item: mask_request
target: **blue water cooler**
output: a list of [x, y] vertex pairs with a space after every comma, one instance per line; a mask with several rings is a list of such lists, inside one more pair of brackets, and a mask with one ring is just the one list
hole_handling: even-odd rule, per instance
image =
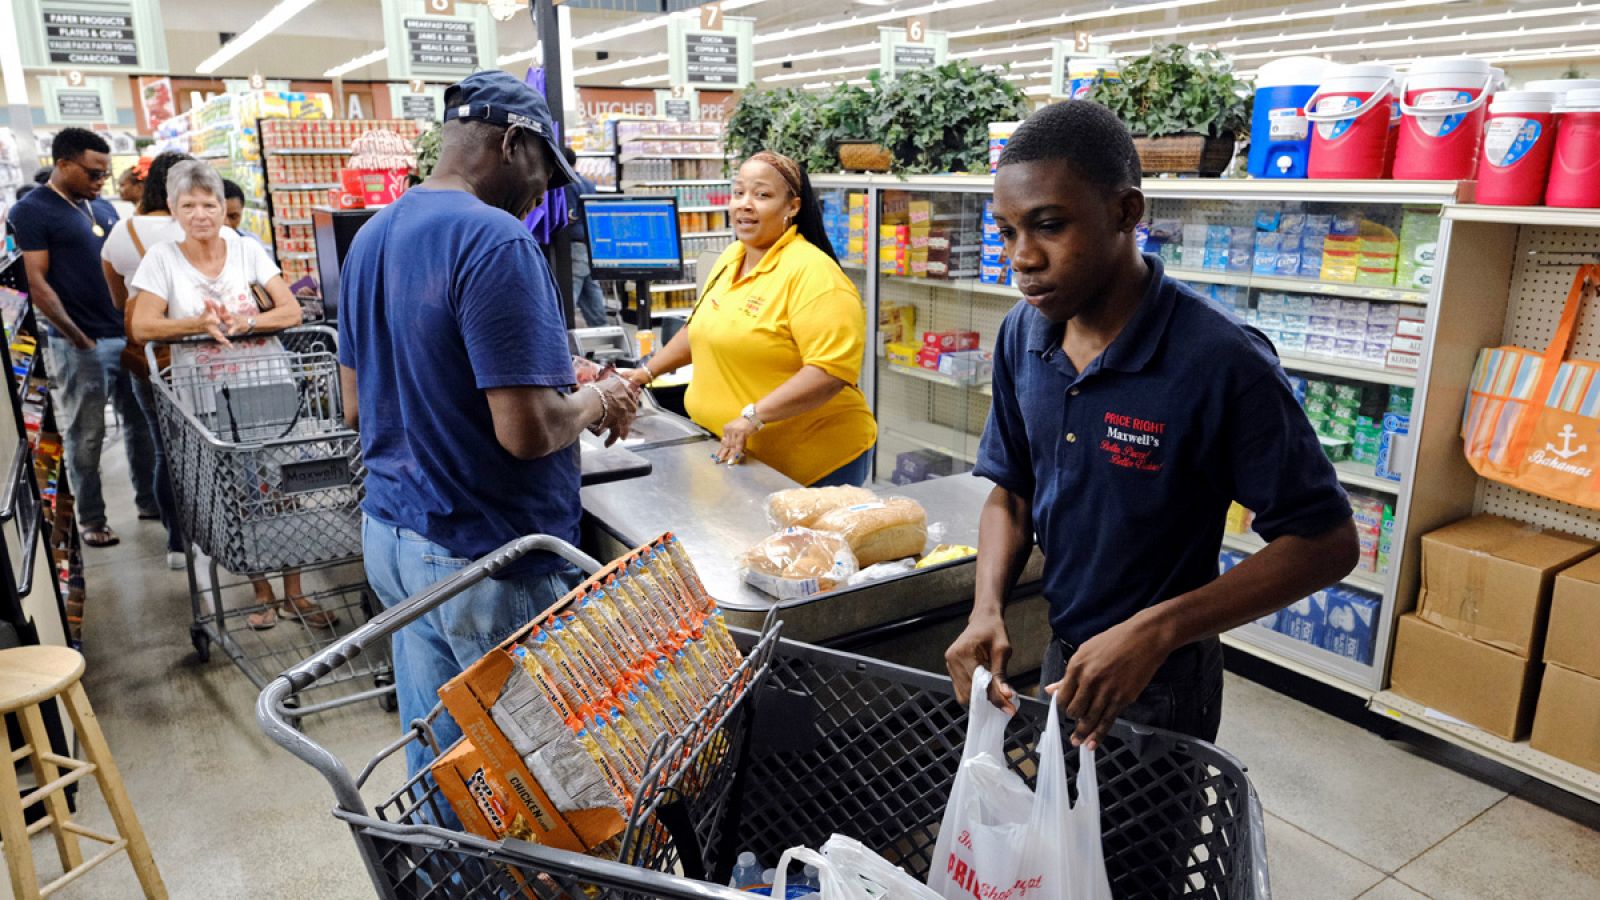
[[1304, 116], [1304, 107], [1316, 90], [1329, 63], [1325, 60], [1313, 57], [1290, 57], [1262, 65], [1256, 78], [1250, 150], [1247, 165], [1250, 175], [1259, 178], [1306, 178], [1310, 149], [1310, 124]]

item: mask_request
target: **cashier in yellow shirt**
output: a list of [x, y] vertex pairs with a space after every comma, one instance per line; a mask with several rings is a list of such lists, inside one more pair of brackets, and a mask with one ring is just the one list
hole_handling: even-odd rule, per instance
[[693, 421], [721, 436], [717, 461], [737, 465], [747, 453], [803, 485], [863, 484], [869, 475], [877, 427], [858, 384], [866, 339], [865, 311], [859, 293], [837, 264], [823, 229], [820, 212], [804, 170], [790, 158], [763, 150], [742, 164], [734, 179], [729, 211], [737, 241], [719, 256], [688, 324], [660, 351], [626, 375], [642, 385], [692, 362], [695, 370], [684, 402]]

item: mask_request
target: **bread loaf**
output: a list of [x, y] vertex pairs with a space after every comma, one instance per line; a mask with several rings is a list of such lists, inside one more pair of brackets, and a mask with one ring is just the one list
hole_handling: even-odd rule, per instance
[[793, 526], [809, 527], [821, 516], [834, 509], [876, 501], [876, 495], [863, 488], [851, 486], [836, 486], [816, 488], [799, 488], [775, 492], [768, 497], [768, 516], [774, 530]]
[[805, 596], [837, 588], [858, 568], [847, 541], [841, 535], [802, 528], [787, 528], [767, 538], [748, 550], [740, 559], [746, 582], [781, 599]]
[[918, 502], [906, 498], [890, 497], [832, 510], [816, 519], [812, 527], [818, 531], [836, 533], [845, 538], [861, 567], [892, 560], [918, 556], [922, 553], [927, 539], [926, 513]]

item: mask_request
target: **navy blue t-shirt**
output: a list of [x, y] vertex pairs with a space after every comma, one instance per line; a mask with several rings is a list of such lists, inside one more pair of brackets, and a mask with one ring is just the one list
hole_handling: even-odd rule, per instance
[[[13, 222], [18, 247], [24, 251], [49, 251], [49, 264], [46, 280], [58, 295], [72, 321], [91, 339], [119, 338], [124, 336], [123, 315], [114, 306], [101, 263], [101, 247], [119, 217], [111, 204], [101, 199], [71, 203], [47, 185], [30, 192], [11, 209], [8, 220]], [[104, 234], [95, 236], [90, 214]]]
[[[342, 270], [339, 304], [340, 362], [358, 373], [360, 434], [367, 473], [364, 511], [381, 522], [409, 529], [463, 557], [478, 558], [517, 536], [540, 533], [576, 543], [581, 512], [579, 451], [576, 444], [531, 462], [515, 459], [497, 440], [485, 389], [516, 386], [564, 387], [575, 383], [559, 295], [542, 253], [520, 221], [464, 192], [414, 188], [363, 225], [352, 244]], [[558, 558], [532, 555], [506, 574], [540, 574], [556, 570]]]
[[1268, 542], [1282, 535], [1317, 536], [1351, 517], [1348, 500], [1285, 376], [1269, 341], [1164, 273], [1158, 257], [1144, 257], [1152, 272], [1141, 306], [1119, 336], [1080, 375], [1060, 346], [1065, 325], [1053, 325], [1024, 301], [1009, 312], [994, 345], [993, 406], [981, 441], [976, 473], [1031, 501], [1036, 535], [1045, 557], [1044, 588], [1054, 634], [1076, 645], [1148, 608], [1214, 581], [1227, 508], [1234, 499], [1255, 512], [1254, 529]]

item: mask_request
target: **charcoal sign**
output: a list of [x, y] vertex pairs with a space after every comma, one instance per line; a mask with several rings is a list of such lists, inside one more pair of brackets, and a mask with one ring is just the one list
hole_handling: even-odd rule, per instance
[[97, 9], [80, 7], [62, 7], [44, 6], [41, 10], [45, 34], [45, 44], [49, 62], [55, 64], [104, 66], [108, 65], [139, 66], [139, 54], [131, 7]]
[[697, 33], [691, 32], [686, 35], [687, 68], [685, 72], [689, 83], [737, 87], [739, 82], [739, 54], [738, 37], [731, 33]]
[[470, 70], [478, 67], [477, 44], [474, 22], [462, 19], [406, 18], [404, 22], [408, 40], [412, 66], [435, 68], [456, 68]]

